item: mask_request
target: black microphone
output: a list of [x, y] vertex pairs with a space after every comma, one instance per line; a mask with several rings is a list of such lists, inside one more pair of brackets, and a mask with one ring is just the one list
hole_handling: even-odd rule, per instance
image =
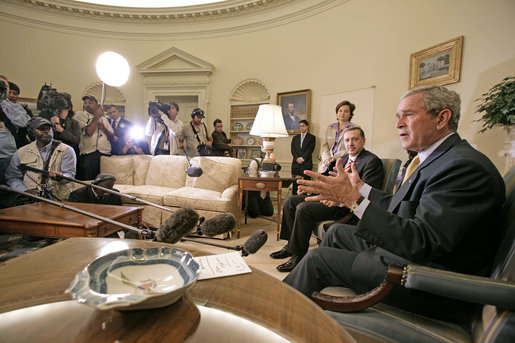
[[189, 166], [186, 171], [186, 174], [191, 177], [199, 177], [203, 174], [203, 170], [200, 167], [192, 166], [184, 148], [183, 147], [184, 154], [186, 158], [188, 165]]
[[206, 220], [199, 225], [201, 233], [209, 237], [215, 236], [221, 234], [232, 231], [236, 226], [236, 219], [234, 215], [230, 213], [222, 213]]
[[248, 256], [249, 254], [253, 254], [257, 252], [266, 242], [268, 237], [267, 233], [263, 230], [259, 230], [254, 232], [244, 244], [233, 247], [205, 241], [188, 238], [182, 238], [181, 241], [185, 241], [197, 243], [216, 247], [223, 248], [231, 250], [241, 251], [242, 256]]
[[196, 225], [199, 220], [199, 215], [193, 208], [189, 207], [184, 207], [179, 209], [163, 222], [160, 227], [156, 232], [156, 240], [166, 243], [175, 243], [192, 231]]
[[248, 256], [249, 254], [253, 254], [257, 252], [266, 242], [268, 237], [268, 234], [263, 230], [257, 230], [259, 231], [255, 231], [243, 245], [242, 250], [242, 256]]

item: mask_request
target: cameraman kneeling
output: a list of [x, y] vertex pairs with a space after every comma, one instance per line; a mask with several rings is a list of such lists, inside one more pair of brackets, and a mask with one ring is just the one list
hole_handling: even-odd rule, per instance
[[[247, 210], [248, 214], [251, 218], [255, 218], [259, 216], [271, 216], [274, 214], [274, 210], [269, 191], [248, 191], [248, 199]], [[259, 177], [259, 172], [263, 170], [263, 157], [260, 158], [256, 158], [251, 161], [247, 169], [247, 173], [249, 177]], [[277, 175], [281, 167], [280, 165], [275, 163], [275, 155], [272, 153], [270, 156], [273, 162], [273, 168]]]

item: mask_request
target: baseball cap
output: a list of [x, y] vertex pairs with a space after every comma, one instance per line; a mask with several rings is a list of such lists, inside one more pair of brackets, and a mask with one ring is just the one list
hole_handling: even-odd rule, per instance
[[196, 116], [200, 118], [205, 118], [204, 113], [205, 113], [202, 109], [198, 108], [195, 108], [192, 112], [191, 117], [194, 118], [192, 117]]
[[46, 125], [52, 126], [51, 122], [46, 119], [42, 117], [35, 117], [29, 121], [29, 128], [32, 129], [39, 129], [41, 126]]
[[98, 103], [98, 102], [94, 96], [88, 95], [83, 97], [82, 96], [82, 101], [86, 101], [84, 100], [88, 99], [97, 103]]

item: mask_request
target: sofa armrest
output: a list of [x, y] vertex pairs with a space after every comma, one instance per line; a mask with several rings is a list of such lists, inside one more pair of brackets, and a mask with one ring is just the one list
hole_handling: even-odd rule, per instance
[[232, 185], [225, 189], [222, 194], [222, 199], [237, 199], [238, 191], [238, 185]]

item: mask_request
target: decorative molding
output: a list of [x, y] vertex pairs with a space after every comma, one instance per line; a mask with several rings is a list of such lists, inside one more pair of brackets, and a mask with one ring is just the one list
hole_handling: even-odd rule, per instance
[[231, 93], [230, 100], [231, 104], [249, 104], [266, 103], [270, 101], [270, 94], [266, 86], [262, 81], [255, 79], [249, 79], [241, 82], [235, 87]]
[[185, 52], [177, 48], [173, 47], [137, 65], [136, 67], [141, 74], [163, 74], [186, 73], [193, 74], [191, 73], [210, 75], [215, 68], [213, 65], [199, 58]]
[[[107, 85], [105, 85], [105, 95], [104, 104], [107, 105], [113, 104], [116, 105], [124, 105], [126, 101], [125, 97], [121, 91], [118, 88]], [[102, 82], [97, 82], [88, 86], [81, 96], [81, 98], [87, 95], [95, 97], [100, 104], [102, 96]]]
[[273, 27], [309, 17], [337, 6], [349, 0], [230, 0], [212, 4], [171, 8], [128, 8], [98, 5], [66, 0], [0, 0], [0, 20], [41, 29], [73, 34], [107, 38], [161, 40], [201, 38], [250, 32], [266, 28]]

